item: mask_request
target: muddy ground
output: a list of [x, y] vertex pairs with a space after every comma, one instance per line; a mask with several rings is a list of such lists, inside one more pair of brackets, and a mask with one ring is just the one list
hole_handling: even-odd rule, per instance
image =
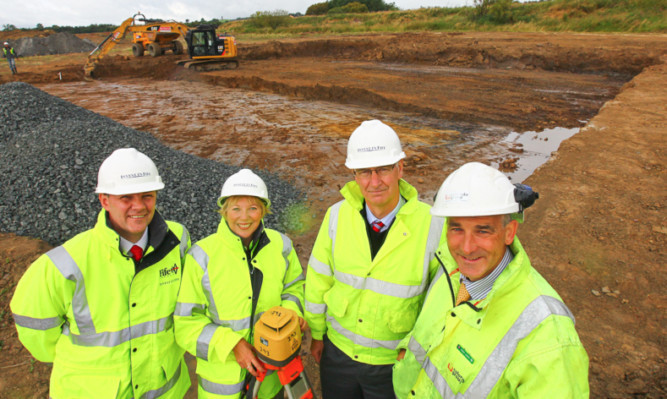
[[[407, 154], [406, 178], [419, 189], [421, 198], [429, 202], [447, 174], [466, 161], [480, 161], [500, 166], [516, 181], [525, 181], [542, 194], [519, 232], [536, 268], [551, 282], [577, 317], [577, 328], [590, 357], [591, 396], [597, 398], [635, 397], [658, 398], [666, 396], [665, 317], [665, 233], [667, 108], [667, 36], [524, 33], [447, 33], [352, 36], [240, 44], [240, 69], [196, 74], [175, 67], [176, 56], [136, 59], [113, 55], [100, 64], [95, 82], [82, 80], [83, 57], [18, 60], [19, 76], [11, 77], [5, 67], [0, 69], [0, 82], [20, 80], [137, 129], [148, 131], [174, 148], [234, 165], [270, 169], [295, 182], [308, 194], [306, 222], [290, 233], [305, 266], [320, 221], [328, 205], [338, 200], [337, 188], [351, 178], [344, 166], [346, 137], [363, 119], [384, 119], [399, 132]], [[35, 363], [17, 341], [7, 303], [25, 267], [48, 247], [42, 241], [5, 234], [0, 239], [0, 397], [46, 397], [49, 366]], [[535, 172], [536, 150], [552, 158]], [[575, 133], [559, 147], [556, 143]]]

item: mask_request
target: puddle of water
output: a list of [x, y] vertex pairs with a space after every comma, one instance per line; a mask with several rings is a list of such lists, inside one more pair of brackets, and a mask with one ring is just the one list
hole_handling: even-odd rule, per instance
[[[516, 153], [519, 159], [516, 163], [518, 168], [514, 171], [505, 173], [513, 182], [518, 183], [522, 182], [527, 178], [540, 166], [546, 162], [550, 158], [552, 153], [557, 150], [562, 142], [579, 132], [580, 128], [558, 128], [546, 129], [541, 132], [529, 131], [521, 133], [515, 132], [511, 132], [498, 144], [507, 148], [522, 149], [523, 153]], [[493, 166], [498, 167], [499, 163], [494, 163]]]

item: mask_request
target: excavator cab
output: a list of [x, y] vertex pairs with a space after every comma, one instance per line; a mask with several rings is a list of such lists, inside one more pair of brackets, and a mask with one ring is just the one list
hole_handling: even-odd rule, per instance
[[188, 46], [189, 54], [191, 58], [200, 57], [220, 56], [225, 54], [225, 49], [226, 41], [217, 37], [214, 26], [208, 25], [201, 25], [196, 28], [187, 32], [185, 39]]
[[217, 34], [215, 25], [201, 25], [193, 29], [188, 30], [185, 36], [185, 40], [187, 44], [190, 60], [178, 62], [188, 68], [200, 71], [204, 71], [235, 68], [238, 67], [237, 54], [237, 49], [234, 37], [224, 34]]

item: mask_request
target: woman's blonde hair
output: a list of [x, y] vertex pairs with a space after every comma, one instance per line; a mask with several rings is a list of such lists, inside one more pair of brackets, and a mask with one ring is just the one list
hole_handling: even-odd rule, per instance
[[271, 214], [271, 210], [265, 203], [262, 199], [254, 196], [230, 196], [224, 200], [218, 212], [226, 221], [226, 214], [229, 208], [237, 203], [241, 198], [247, 198], [251, 200], [255, 203], [261, 208], [262, 214], [261, 218], [263, 219], [266, 214]]

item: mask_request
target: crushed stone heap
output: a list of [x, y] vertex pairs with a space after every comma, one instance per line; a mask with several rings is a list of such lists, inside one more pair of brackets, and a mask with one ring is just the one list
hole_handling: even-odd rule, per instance
[[[165, 218], [183, 223], [190, 232], [193, 242], [216, 231], [220, 219], [216, 203], [224, 180], [242, 168], [204, 159], [169, 148], [148, 133], [135, 130], [102, 116], [50, 95], [26, 83], [12, 82], [0, 86], [0, 160], [0, 231], [40, 238], [53, 245], [59, 245], [76, 234], [92, 227], [101, 208], [95, 191], [98, 169], [103, 160], [117, 148], [133, 147], [149, 156], [156, 164], [166, 187], [158, 193], [158, 208]], [[289, 183], [268, 172], [255, 171], [267, 184], [274, 214], [265, 216], [267, 226], [285, 230], [279, 222], [282, 211], [303, 200], [303, 195]]]
[[90, 52], [97, 46], [89, 40], [81, 39], [71, 33], [61, 32], [45, 37], [25, 37], [11, 41], [12, 46], [14, 47], [17, 54], [22, 57], [39, 55], [62, 54], [84, 52]]

